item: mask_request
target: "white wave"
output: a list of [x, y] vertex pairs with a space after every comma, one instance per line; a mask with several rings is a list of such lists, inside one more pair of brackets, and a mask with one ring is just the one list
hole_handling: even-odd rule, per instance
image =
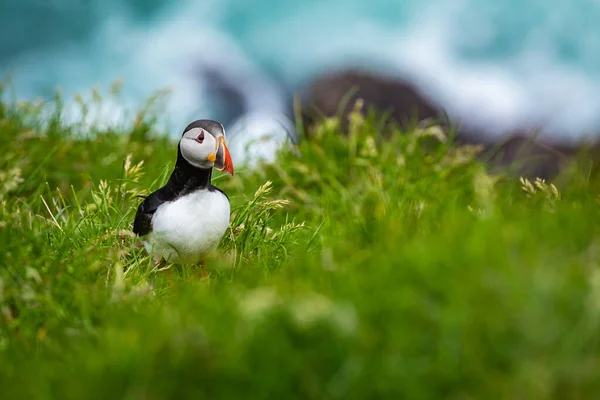
[[145, 100], [161, 90], [169, 90], [161, 120], [178, 135], [178, 130], [194, 119], [211, 118], [211, 99], [206, 96], [208, 82], [202, 82], [199, 66], [216, 68], [235, 86], [239, 88], [246, 108], [251, 112], [282, 111], [283, 101], [276, 85], [271, 82], [227, 34], [213, 27], [198, 17], [214, 9], [210, 3], [188, 3], [185, 8], [172, 9], [156, 23], [150, 26], [135, 25], [125, 13], [117, 12], [105, 20], [91, 42], [77, 47], [25, 54], [12, 63], [15, 70], [13, 83], [20, 98], [30, 98], [38, 95], [41, 87], [45, 85], [59, 86], [66, 99], [66, 119], [78, 122], [82, 117], [79, 105], [73, 101], [75, 94], [81, 94], [89, 101], [91, 87], [108, 88], [115, 79], [123, 79], [123, 94], [117, 99], [105, 99], [103, 104], [92, 109], [87, 122], [109, 126], [122, 123], [124, 118], [133, 118], [132, 111], [139, 108]]
[[[600, 81], [582, 68], [568, 65], [554, 54], [554, 44], [537, 30], [522, 40], [528, 42], [522, 50], [499, 62], [476, 62], [463, 60], [456, 53], [454, 44], [461, 31], [455, 24], [456, 19], [444, 7], [414, 22], [414, 28], [407, 34], [389, 40], [401, 44], [397, 62], [427, 83], [427, 90], [435, 94], [450, 113], [472, 122], [475, 127], [483, 128], [491, 134], [498, 134], [511, 130], [540, 127], [544, 137], [570, 139], [596, 136], [600, 131], [600, 98], [594, 94], [600, 89]], [[469, 12], [463, 9], [454, 9], [454, 13]], [[494, 32], [487, 32], [483, 36], [493, 36]], [[483, 21], [492, 26], [494, 21]], [[464, 1], [466, 8], [472, 4]]]

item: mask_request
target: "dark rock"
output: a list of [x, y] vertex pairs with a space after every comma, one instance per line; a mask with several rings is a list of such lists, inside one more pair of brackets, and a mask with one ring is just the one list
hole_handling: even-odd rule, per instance
[[569, 159], [568, 155], [563, 152], [558, 150], [547, 144], [539, 142], [523, 133], [517, 133], [495, 142], [486, 145], [486, 149], [482, 154], [482, 158], [490, 165], [492, 172], [499, 171], [503, 171], [515, 176], [524, 177], [530, 179], [541, 178], [547, 180], [555, 179], [567, 165]]
[[485, 150], [480, 154], [481, 160], [489, 164], [491, 172], [503, 172], [511, 175], [531, 179], [539, 178], [550, 180], [557, 178], [569, 163], [584, 150], [589, 164], [594, 165], [600, 162], [600, 145], [585, 146], [568, 143], [547, 143], [535, 138], [534, 132], [524, 129], [518, 132], [508, 132], [500, 138], [493, 136], [482, 130], [469, 129], [469, 120], [461, 127], [454, 126], [453, 116], [447, 116], [435, 102], [420, 92], [416, 86], [402, 79], [351, 69], [324, 74], [310, 83], [303, 98], [302, 119], [306, 130], [325, 116], [340, 115], [342, 123], [347, 123], [347, 117], [358, 98], [364, 99], [363, 111], [373, 108], [380, 114], [387, 116], [388, 120], [403, 129], [411, 129], [424, 123], [437, 123], [447, 132], [455, 132], [453, 141], [456, 145], [471, 144], [482, 144]]
[[343, 124], [347, 121], [347, 116], [351, 111], [357, 99], [361, 98], [364, 102], [363, 110], [374, 109], [383, 114], [387, 114], [389, 121], [395, 122], [402, 128], [410, 128], [419, 121], [426, 119], [436, 119], [440, 118], [441, 113], [434, 104], [409, 83], [404, 81], [356, 70], [346, 70], [323, 75], [317, 78], [310, 83], [303, 99], [302, 119], [305, 127], [310, 127], [324, 116], [331, 117], [338, 114], [342, 116]]
[[226, 126], [247, 111], [243, 94], [233, 78], [223, 71], [211, 66], [203, 65], [199, 65], [195, 71], [198, 75], [207, 86], [204, 90], [207, 96], [211, 98], [212, 107], [214, 107], [214, 118]]

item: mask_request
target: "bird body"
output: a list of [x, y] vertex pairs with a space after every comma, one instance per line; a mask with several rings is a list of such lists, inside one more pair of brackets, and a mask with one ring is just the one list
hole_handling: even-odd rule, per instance
[[213, 167], [233, 174], [233, 166], [225, 143], [224, 130], [220, 124], [209, 120], [198, 120], [189, 125], [184, 131], [178, 146], [178, 155], [175, 167], [167, 183], [163, 187], [152, 193], [139, 205], [133, 225], [133, 232], [141, 237], [147, 251], [169, 262], [185, 264], [199, 263], [207, 253], [217, 247], [229, 224], [230, 216], [230, 205], [228, 197], [223, 191], [212, 185], [211, 180]]
[[217, 247], [229, 224], [230, 214], [230, 204], [228, 198], [220, 190], [199, 189], [172, 201], [165, 202], [157, 209], [152, 218], [152, 230], [144, 241], [144, 246], [149, 253], [161, 254], [166, 261], [187, 264], [196, 263], [209, 251]]

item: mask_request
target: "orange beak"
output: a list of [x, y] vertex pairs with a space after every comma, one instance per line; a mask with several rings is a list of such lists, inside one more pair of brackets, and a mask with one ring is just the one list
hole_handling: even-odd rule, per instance
[[217, 139], [217, 159], [215, 162], [215, 167], [219, 170], [223, 172], [227, 172], [229, 175], [234, 176], [234, 169], [231, 157], [225, 141], [225, 138], [222, 136]]

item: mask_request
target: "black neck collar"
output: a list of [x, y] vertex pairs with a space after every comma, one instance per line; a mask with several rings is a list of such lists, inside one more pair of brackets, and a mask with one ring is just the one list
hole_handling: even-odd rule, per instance
[[183, 157], [179, 145], [178, 148], [178, 155], [175, 167], [164, 189], [169, 192], [168, 194], [174, 197], [179, 197], [190, 193], [200, 189], [207, 189], [211, 186], [212, 168], [204, 169], [193, 166]]

